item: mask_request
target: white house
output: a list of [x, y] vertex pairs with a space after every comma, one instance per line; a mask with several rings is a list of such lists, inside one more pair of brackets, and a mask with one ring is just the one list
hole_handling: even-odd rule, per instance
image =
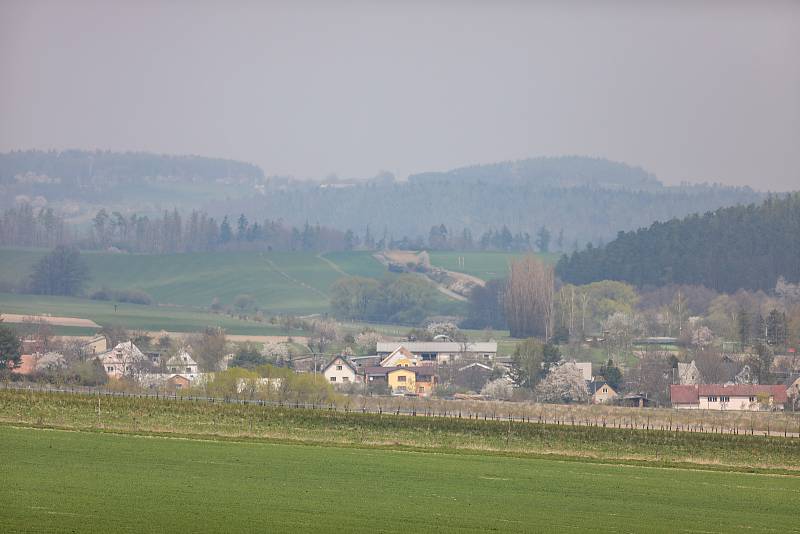
[[120, 343], [110, 350], [98, 356], [108, 376], [113, 378], [117, 378], [138, 376], [145, 372], [149, 362], [146, 356], [131, 341]]
[[787, 400], [787, 391], [785, 385], [762, 385], [742, 384], [730, 385], [708, 384], [698, 385], [670, 385], [670, 397], [673, 408], [682, 409], [731, 410], [757, 411], [762, 410], [782, 410]]
[[391, 354], [401, 345], [414, 355], [418, 357], [420, 365], [431, 363], [446, 364], [461, 359], [468, 359], [493, 362], [497, 354], [497, 343], [493, 341], [489, 342], [466, 342], [435, 341], [431, 342], [377, 342], [377, 355], [385, 357]]
[[336, 386], [347, 385], [361, 382], [361, 377], [358, 373], [356, 367], [345, 358], [341, 356], [337, 356], [326, 365], [322, 372], [323, 375], [328, 382]]
[[199, 367], [197, 363], [191, 356], [185, 348], [184, 348], [170, 358], [166, 363], [166, 372], [180, 374], [192, 377], [198, 374], [199, 370]]

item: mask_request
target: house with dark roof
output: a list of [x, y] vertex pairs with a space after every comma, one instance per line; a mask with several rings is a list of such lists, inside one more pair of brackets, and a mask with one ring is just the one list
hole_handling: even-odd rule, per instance
[[787, 390], [785, 385], [764, 385], [742, 384], [727, 385], [713, 384], [702, 384], [698, 385], [670, 385], [670, 398], [673, 408], [682, 409], [729, 410], [757, 411], [762, 410], [783, 410], [787, 399]]
[[343, 356], [336, 356], [323, 368], [322, 373], [326, 380], [334, 386], [348, 385], [361, 382], [361, 376], [356, 366]]
[[365, 369], [365, 378], [368, 384], [374, 384], [385, 383], [393, 394], [406, 394], [422, 396], [430, 396], [438, 381], [438, 377], [434, 366], [426, 365], [419, 366], [371, 367]]
[[601, 380], [596, 380], [587, 382], [587, 386], [592, 403], [595, 404], [607, 403], [611, 402], [618, 397], [618, 392], [609, 384], [605, 381]]

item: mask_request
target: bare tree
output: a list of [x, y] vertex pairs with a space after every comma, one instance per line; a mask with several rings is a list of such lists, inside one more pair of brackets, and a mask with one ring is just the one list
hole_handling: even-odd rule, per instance
[[507, 319], [513, 337], [542, 336], [547, 340], [553, 335], [554, 295], [554, 288], [555, 278], [553, 268], [534, 256], [528, 256], [511, 262], [510, 273], [506, 290], [505, 300]]

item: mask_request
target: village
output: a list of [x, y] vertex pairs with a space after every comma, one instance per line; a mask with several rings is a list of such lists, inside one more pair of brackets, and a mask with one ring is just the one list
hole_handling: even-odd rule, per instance
[[[332, 355], [327, 360], [306, 358], [298, 359], [291, 372], [296, 375], [306, 375], [321, 387], [329, 387], [338, 394], [372, 396], [434, 397], [474, 401], [489, 400], [514, 401], [517, 385], [513, 359], [498, 356], [498, 343], [494, 341], [483, 342], [453, 341], [443, 334], [432, 341], [376, 341], [375, 354], [355, 355], [350, 351]], [[219, 375], [242, 365], [235, 353], [225, 354], [214, 370], [203, 370], [193, 355], [194, 349], [186, 342], [171, 350], [150, 346], [143, 351], [130, 339], [110, 347], [104, 334], [80, 340], [79, 349], [87, 361], [102, 369], [106, 386], [139, 391], [200, 392]], [[783, 384], [757, 384], [747, 364], [727, 383], [708, 383], [693, 360], [686, 363], [677, 362], [667, 383], [669, 407], [680, 410], [755, 411], [795, 410], [800, 396], [800, 374], [790, 375]], [[625, 391], [621, 380], [611, 381], [603, 375], [615, 376], [608, 369], [586, 362], [561, 359], [550, 364], [549, 373], [540, 386], [554, 376], [555, 397], [533, 397], [526, 400], [572, 404], [576, 403], [644, 408], [661, 405], [645, 391]], [[10, 370], [14, 381], [37, 381], [66, 367], [64, 354], [52, 351], [22, 354], [20, 365]], [[259, 378], [254, 389], [240, 376], [235, 383], [236, 394], [253, 393], [260, 387], [274, 390], [280, 386], [282, 378]], [[29, 348], [37, 348], [36, 336], [28, 336], [22, 345]]]

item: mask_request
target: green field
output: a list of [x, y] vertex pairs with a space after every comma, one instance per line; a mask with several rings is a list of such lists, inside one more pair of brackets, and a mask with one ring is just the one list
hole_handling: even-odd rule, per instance
[[0, 497], [6, 504], [0, 518], [1, 532], [222, 532], [245, 531], [274, 532], [544, 532], [586, 530], [609, 532], [674, 532], [797, 531], [798, 478], [792, 477], [657, 468], [539, 459], [269, 443], [231, 442], [33, 429], [1, 426], [0, 437], [5, 452], [0, 458]]
[[510, 532], [595, 530], [605, 532], [797, 532], [797, 505], [800, 500], [800, 438], [637, 430], [468, 419], [394, 415], [146, 398], [0, 390], [0, 440], [5, 454], [0, 455], [0, 497], [6, 505], [0, 515], [0, 532], [144, 532], [184, 531], [199, 532], [250, 531], [273, 532]]
[[[526, 254], [520, 253], [490, 252], [450, 252], [432, 251], [428, 254], [432, 265], [453, 271], [469, 274], [485, 280], [506, 278], [510, 261], [524, 256]], [[536, 254], [536, 256], [554, 264], [558, 259], [558, 254]], [[463, 268], [459, 263], [458, 258], [464, 258]]]
[[[327, 311], [329, 304], [328, 290], [335, 281], [346, 275], [381, 277], [386, 270], [368, 252], [337, 253], [326, 256], [302, 252], [239, 252], [154, 255], [83, 252], [92, 276], [88, 289], [89, 293], [104, 286], [114, 289], [135, 289], [145, 291], [161, 304], [207, 308], [216, 297], [223, 304], [232, 304], [237, 295], [248, 294], [254, 297], [258, 305], [272, 313], [306, 314]], [[26, 249], [0, 249], [0, 281], [17, 282], [28, 276], [33, 266], [47, 251]]]
[[[115, 312], [113, 302], [98, 301], [68, 297], [62, 297], [0, 293], [0, 312], [19, 314], [46, 314], [90, 319], [101, 325], [116, 325], [133, 330], [138, 329], [155, 331], [164, 330], [172, 332], [195, 332], [207, 326], [218, 326], [223, 328], [230, 334], [265, 335], [287, 335], [286, 331], [277, 326], [223, 315], [172, 307], [139, 305], [123, 303], [118, 304]], [[54, 329], [58, 335], [89, 335], [95, 330], [80, 328], [58, 327]]]

